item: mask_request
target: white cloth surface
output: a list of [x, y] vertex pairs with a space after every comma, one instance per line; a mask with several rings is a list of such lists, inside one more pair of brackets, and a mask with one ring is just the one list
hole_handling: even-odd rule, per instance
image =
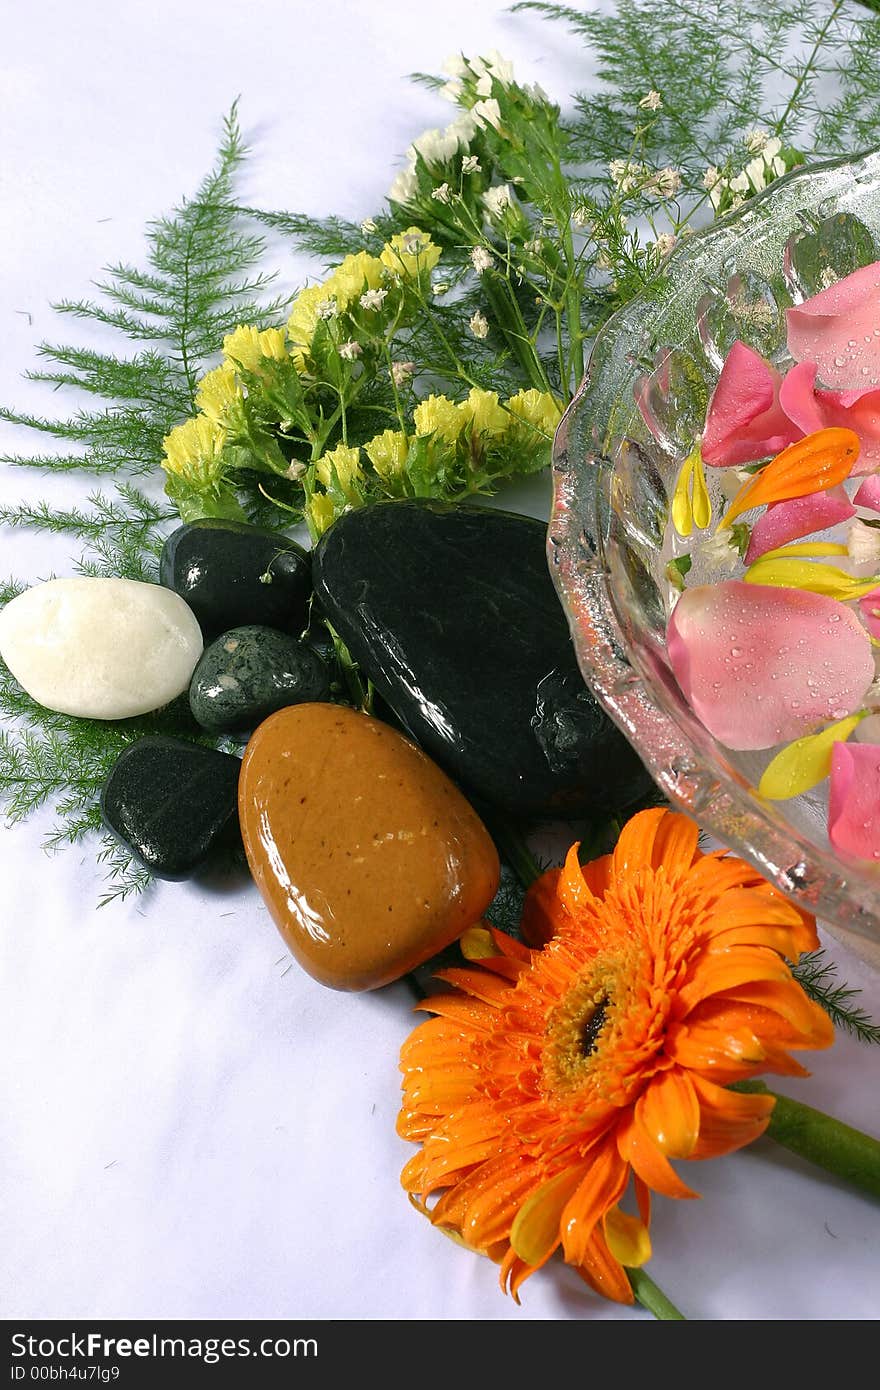
[[[52, 817], [40, 814], [0, 835], [0, 1316], [7, 1318], [638, 1319], [648, 1315], [600, 1301], [562, 1264], [554, 1264], [525, 1284], [521, 1309], [498, 1290], [496, 1267], [445, 1239], [409, 1207], [398, 1180], [411, 1148], [396, 1137], [398, 1047], [414, 1023], [405, 986], [353, 997], [323, 989], [292, 963], [253, 886], [241, 880], [158, 886], [145, 897], [97, 909], [102, 885], [88, 845], [48, 858], [40, 847]], [[441, 99], [403, 80], [413, 70], [436, 71], [450, 51], [504, 50], [522, 75], [562, 99], [591, 79], [583, 49], [561, 27], [504, 12], [496, 0], [450, 0], [428, 9], [409, 0], [263, 0], [248, 6], [228, 0], [80, 0], [7, 7], [0, 67], [3, 144], [0, 175], [0, 401], [51, 414], [56, 404], [46, 387], [21, 380], [40, 340], [99, 341], [95, 332], [51, 313], [52, 299], [87, 295], [104, 264], [143, 258], [143, 224], [195, 188], [214, 157], [222, 114], [236, 95], [253, 154], [242, 180], [242, 199], [259, 206], [364, 217], [376, 209], [413, 136], [450, 118]], [[656, 1201], [651, 1274], [688, 1316], [707, 1319], [870, 1319], [880, 1307], [880, 1213], [877, 1206], [765, 1141], [738, 1155], [687, 1168], [702, 1202]], [[780, 1087], [876, 1134], [879, 1052], [841, 1035], [831, 1052], [814, 1057], [812, 1079]], [[32, 579], [70, 572], [71, 542], [3, 530], [1, 571]], [[92, 482], [0, 469], [0, 499], [84, 500]], [[880, 976], [830, 939], [829, 950], [873, 1014], [880, 1014]], [[277, 245], [282, 286], [301, 280], [309, 267]], [[4, 426], [0, 451], [37, 450], [40, 440]]]

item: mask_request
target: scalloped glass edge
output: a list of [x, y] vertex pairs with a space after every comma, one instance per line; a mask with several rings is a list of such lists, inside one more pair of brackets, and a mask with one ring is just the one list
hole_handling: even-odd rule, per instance
[[[634, 380], [645, 371], [646, 357], [663, 347], [686, 345], [697, 331], [695, 305], [710, 283], [720, 284], [744, 266], [778, 278], [785, 241], [805, 225], [804, 220], [849, 212], [866, 221], [880, 243], [880, 148], [862, 154], [799, 167], [731, 214], [688, 237], [673, 250], [661, 276], [607, 322], [596, 339], [583, 380], [556, 431], [552, 465], [553, 499], [547, 538], [548, 566], [570, 626], [581, 674], [610, 717], [621, 728], [672, 805], [692, 816], [705, 831], [751, 863], [786, 895], [814, 915], [863, 958], [880, 967], [880, 874], [843, 864], [830, 849], [817, 846], [788, 821], [778, 805], [764, 802], [689, 710], [676, 686], [641, 641], [638, 652], [624, 616], [630, 596], [615, 588], [622, 570], [619, 546], [612, 534], [620, 446], [624, 440], [648, 438], [633, 397]], [[627, 529], [636, 542], [655, 543], [649, 518], [630, 514]]]

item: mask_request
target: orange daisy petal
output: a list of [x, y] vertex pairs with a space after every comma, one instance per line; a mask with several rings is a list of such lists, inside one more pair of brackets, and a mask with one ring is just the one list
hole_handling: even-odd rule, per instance
[[680, 1068], [673, 1068], [654, 1079], [636, 1104], [636, 1116], [662, 1154], [674, 1158], [688, 1158], [692, 1152], [698, 1136], [700, 1121], [700, 1108], [694, 1088], [686, 1072]]
[[550, 940], [556, 931], [560, 909], [558, 889], [561, 872], [559, 868], [553, 868], [541, 875], [529, 888], [525, 897], [520, 925], [525, 941], [535, 947], [540, 947]]
[[437, 994], [418, 1002], [414, 1007], [414, 1011], [429, 1011], [448, 1019], [456, 1021], [470, 1028], [481, 1031], [491, 1031], [497, 1017], [497, 1009], [475, 999], [452, 994]]
[[595, 1228], [608, 1209], [619, 1201], [629, 1181], [629, 1165], [620, 1158], [613, 1137], [598, 1149], [589, 1167], [561, 1214], [560, 1224], [565, 1258], [570, 1264], [581, 1265], [585, 1263], [588, 1247]]
[[578, 1273], [590, 1287], [605, 1297], [618, 1303], [632, 1305], [634, 1301], [634, 1296], [625, 1270], [612, 1253], [602, 1232], [597, 1229], [586, 1245], [583, 1262], [578, 1267]]
[[699, 830], [695, 822], [688, 817], [677, 813], [666, 811], [658, 824], [653, 846], [652, 864], [655, 869], [663, 865], [670, 871], [675, 869], [690, 870], [698, 851]]
[[696, 1005], [709, 996], [750, 984], [754, 981], [791, 982], [790, 970], [775, 952], [761, 948], [738, 947], [712, 955], [707, 953], [697, 964], [690, 980], [678, 993], [676, 1011], [678, 1018], [685, 1017]]
[[474, 998], [491, 1005], [500, 1005], [506, 1001], [510, 993], [510, 985], [501, 979], [495, 978], [481, 970], [455, 967], [435, 971], [435, 977], [443, 982], [454, 986]]
[[732, 1152], [752, 1142], [766, 1131], [775, 1102], [774, 1096], [754, 1095], [730, 1091], [699, 1077], [694, 1077], [694, 1085], [700, 1101], [701, 1111], [700, 1134], [692, 1156], [696, 1159], [713, 1157]]
[[563, 1213], [572, 1195], [584, 1178], [584, 1166], [565, 1170], [546, 1182], [525, 1201], [514, 1222], [510, 1234], [511, 1247], [526, 1264], [537, 1265], [547, 1258], [560, 1243]]
[[654, 844], [662, 821], [668, 813], [662, 808], [652, 808], [636, 814], [623, 828], [613, 853], [613, 873], [615, 877], [632, 875], [640, 869], [654, 867]]
[[797, 1034], [797, 1041], [793, 1038], [788, 1041], [790, 1047], [823, 1050], [833, 1044], [835, 1035], [832, 1021], [820, 1006], [808, 998], [794, 979], [790, 978], [784, 986], [770, 981], [756, 980], [751, 983], [744, 982], [727, 992], [723, 997], [733, 1002], [757, 1005], [777, 1013], [790, 1024]]
[[722, 524], [727, 526], [745, 510], [830, 489], [848, 478], [858, 458], [860, 446], [858, 437], [852, 430], [834, 427], [815, 432], [785, 449], [761, 471], [744, 484], [729, 507]]
[[578, 858], [579, 844], [573, 844], [568, 852], [557, 885], [557, 892], [559, 900], [568, 913], [576, 917], [593, 906], [595, 902], [594, 896], [588, 887]]
[[635, 1173], [653, 1190], [669, 1197], [683, 1199], [693, 1199], [699, 1196], [682, 1181], [634, 1113], [626, 1112], [617, 1130], [617, 1143], [620, 1156], [631, 1165]]

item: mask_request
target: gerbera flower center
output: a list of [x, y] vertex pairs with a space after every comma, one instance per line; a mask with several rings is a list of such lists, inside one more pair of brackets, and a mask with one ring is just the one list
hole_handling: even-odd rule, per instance
[[610, 1029], [615, 1011], [615, 1002], [612, 976], [618, 973], [606, 962], [575, 982], [562, 1000], [547, 1016], [543, 1068], [545, 1085], [553, 1092], [568, 1092], [581, 1086], [587, 1079], [602, 1046], [604, 1036]]

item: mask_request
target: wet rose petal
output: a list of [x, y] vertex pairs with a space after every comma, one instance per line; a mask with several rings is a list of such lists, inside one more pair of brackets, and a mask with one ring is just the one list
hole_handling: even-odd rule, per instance
[[853, 517], [857, 512], [841, 484], [829, 490], [771, 504], [754, 525], [745, 558], [746, 564], [751, 564], [768, 551], [802, 537], [816, 533]]
[[796, 307], [786, 310], [788, 348], [796, 361], [817, 364], [819, 378], [828, 386], [845, 390], [880, 386], [880, 261], [858, 270]]
[[802, 436], [802, 432], [786, 415], [778, 402], [782, 379], [779, 373], [757, 353], [738, 340], [731, 347], [710, 401], [702, 441], [703, 462], [711, 466], [723, 467], [748, 463], [777, 453]]
[[880, 511], [880, 475], [871, 475], [861, 484], [854, 496], [853, 501], [857, 506], [876, 511]]
[[829, 840], [837, 852], [849, 858], [880, 860], [880, 745], [867, 743], [845, 744], [836, 744], [832, 757], [828, 817]]
[[875, 672], [869, 636], [853, 611], [837, 601], [816, 593], [730, 581], [687, 589], [676, 604], [667, 627], [667, 647], [673, 671], [685, 698], [709, 732], [732, 750], [761, 749], [801, 737], [824, 723], [841, 719], [858, 709]]
[[861, 597], [858, 601], [859, 608], [868, 631], [872, 637], [880, 640], [880, 586]]
[[787, 373], [779, 389], [779, 402], [786, 415], [799, 430], [806, 434], [830, 427], [850, 428], [858, 435], [860, 443], [859, 458], [853, 470], [853, 476], [871, 473], [880, 465], [880, 391], [870, 388], [863, 390], [841, 391], [821, 390], [816, 388], [817, 366], [812, 362], [801, 362]]

